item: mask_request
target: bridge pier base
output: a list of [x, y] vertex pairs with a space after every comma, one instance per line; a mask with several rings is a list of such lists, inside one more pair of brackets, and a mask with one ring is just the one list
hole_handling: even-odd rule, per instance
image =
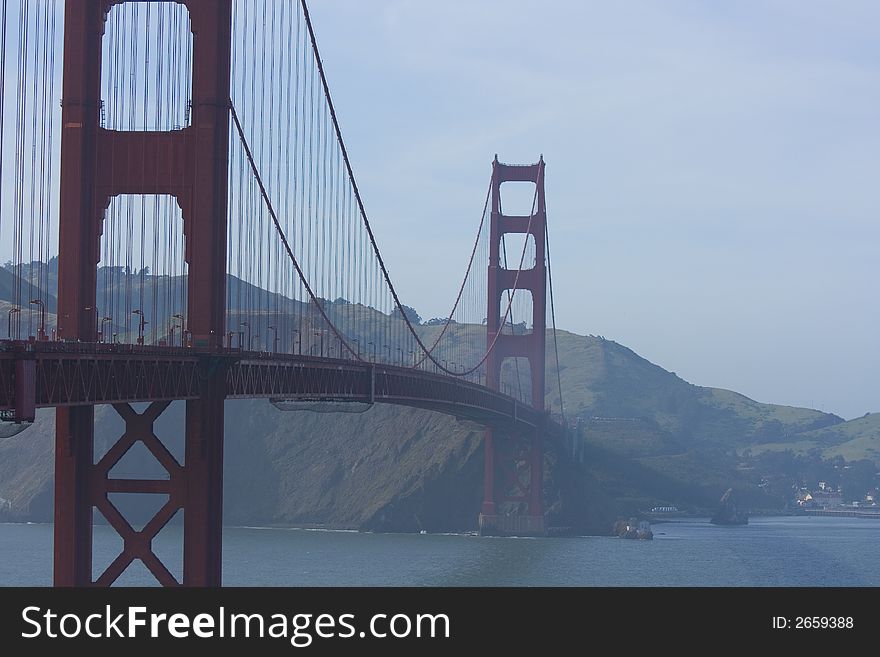
[[479, 517], [479, 530], [481, 536], [546, 536], [547, 532], [545, 517], [541, 515], [490, 515], [481, 513]]
[[484, 499], [479, 517], [479, 530], [481, 535], [500, 536], [544, 536], [548, 532], [543, 502], [543, 435], [539, 429], [530, 435], [495, 435], [497, 431], [488, 427], [484, 439]]

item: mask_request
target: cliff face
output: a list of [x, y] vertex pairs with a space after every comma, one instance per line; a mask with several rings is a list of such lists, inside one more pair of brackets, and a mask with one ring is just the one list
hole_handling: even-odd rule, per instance
[[54, 411], [38, 411], [36, 422], [27, 430], [10, 438], [0, 439], [0, 519], [8, 518], [43, 522], [52, 520], [52, 481], [54, 474]]
[[474, 527], [480, 500], [480, 482], [482, 470], [481, 432], [443, 415], [407, 408], [395, 408], [378, 405], [366, 413], [319, 414], [307, 412], [281, 412], [265, 401], [227, 402], [226, 491], [226, 521], [238, 524], [254, 522], [255, 515], [264, 522], [284, 524], [318, 524], [389, 531], [453, 531]]
[[[314, 525], [382, 531], [466, 531], [476, 529], [482, 490], [482, 428], [434, 412], [378, 405], [366, 413], [323, 414], [280, 411], [265, 400], [227, 401], [226, 415], [224, 516], [227, 523], [238, 525]], [[0, 497], [8, 501], [5, 517], [19, 520], [48, 521], [52, 516], [54, 413], [45, 410], [32, 428], [0, 443]], [[548, 496], [560, 523], [584, 533], [607, 533], [613, 515], [610, 502], [577, 466], [564, 469], [548, 468]], [[177, 458], [182, 460], [183, 403], [174, 403], [162, 416], [154, 429]], [[104, 406], [96, 410], [96, 459], [124, 429], [112, 408]], [[162, 474], [151, 455], [138, 445], [119, 463], [113, 474], [131, 476]], [[131, 519], [141, 518], [156, 506], [147, 495], [136, 499], [114, 500]], [[551, 453], [548, 464], [556, 459]]]

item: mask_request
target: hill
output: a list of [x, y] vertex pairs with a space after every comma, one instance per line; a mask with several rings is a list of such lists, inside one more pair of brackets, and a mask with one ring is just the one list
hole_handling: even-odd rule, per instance
[[[593, 533], [605, 533], [617, 513], [632, 513], [662, 503], [696, 511], [709, 509], [731, 485], [745, 504], [762, 508], [782, 508], [788, 484], [768, 488], [766, 475], [743, 455], [817, 449], [827, 457], [878, 459], [878, 414], [849, 422], [815, 410], [759, 403], [735, 392], [693, 385], [610, 339], [557, 332], [564, 400], [558, 399], [554, 354], [548, 350], [546, 402], [557, 411], [563, 400], [568, 417], [576, 423], [583, 463], [568, 463], [553, 454], [547, 494], [560, 523]], [[238, 524], [305, 524], [395, 531], [453, 531], [474, 529], [479, 506], [482, 471], [481, 429], [438, 414], [413, 409], [378, 406], [364, 414], [317, 414], [279, 411], [264, 400], [227, 402], [226, 419], [226, 520]], [[15, 519], [46, 520], [51, 518], [53, 425], [51, 412], [42, 412], [33, 428], [0, 443], [0, 512]], [[452, 324], [448, 334], [459, 358], [467, 360], [482, 352], [486, 329], [478, 325]], [[96, 414], [96, 451], [121, 433], [121, 425], [110, 407], [98, 407]], [[327, 309], [343, 327], [352, 318], [379, 311], [339, 300]], [[156, 427], [162, 436], [180, 436], [182, 405], [173, 405]], [[149, 469], [150, 455], [133, 450], [126, 458], [125, 472]], [[528, 388], [524, 370], [507, 367], [504, 384]], [[178, 279], [144, 280], [162, 296], [182, 284]], [[230, 278], [231, 299], [256, 292], [240, 281]], [[418, 329], [429, 344], [441, 327], [422, 325]], [[279, 309], [303, 313], [297, 302], [279, 298]], [[230, 309], [230, 325], [237, 327], [238, 311]]]
[[781, 451], [790, 450], [798, 454], [806, 454], [818, 451], [825, 459], [832, 459], [839, 456], [848, 461], [870, 459], [880, 463], [880, 413], [869, 413], [862, 417], [830, 426], [797, 434], [791, 441], [771, 442], [751, 447], [752, 455], [768, 451]]
[[[566, 406], [569, 413], [585, 419], [592, 417], [637, 419], [667, 439], [682, 447], [709, 446], [735, 447], [774, 441], [783, 441], [802, 433], [843, 423], [843, 418], [815, 410], [759, 403], [733, 391], [693, 385], [645, 359], [626, 347], [601, 337], [577, 335], [559, 330], [560, 370]], [[549, 387], [555, 387], [553, 360], [548, 352], [548, 399], [558, 405], [558, 400]]]
[[[566, 512], [580, 516], [577, 524], [590, 531], [602, 533], [604, 524], [617, 512], [632, 512], [665, 502], [694, 510], [709, 508], [730, 485], [739, 488], [746, 504], [767, 508], [780, 507], [784, 501], [763, 491], [753, 473], [741, 471], [738, 453], [809, 439], [815, 441], [832, 432], [836, 449], [870, 443], [874, 415], [849, 424], [834, 416], [812, 410], [762, 404], [732, 392], [692, 385], [609, 339], [559, 332], [561, 373], [569, 416], [578, 419], [584, 454], [583, 467], [559, 487], [591, 491], [575, 503], [569, 496]], [[238, 524], [311, 524], [381, 530], [472, 530], [479, 507], [482, 458], [480, 429], [434, 413], [411, 409], [378, 406], [365, 414], [324, 414], [281, 412], [264, 400], [227, 402], [226, 465], [226, 521]], [[13, 517], [44, 520], [51, 517], [52, 412], [43, 412], [32, 429], [0, 443], [0, 493]], [[98, 407], [96, 445], [105, 445], [122, 430], [110, 407]], [[157, 428], [162, 436], [181, 434], [182, 405], [177, 404], [164, 415]], [[457, 340], [477, 350], [481, 326], [456, 325], [450, 329]], [[141, 471], [150, 457], [133, 453], [123, 471]], [[560, 405], [551, 382], [555, 372], [548, 375], [548, 404]]]

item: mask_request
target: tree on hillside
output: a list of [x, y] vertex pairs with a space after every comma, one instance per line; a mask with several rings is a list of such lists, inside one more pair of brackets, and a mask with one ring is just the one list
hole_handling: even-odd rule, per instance
[[[402, 305], [406, 318], [414, 325], [420, 325], [422, 321], [421, 317], [415, 309], [406, 305]], [[392, 318], [403, 319], [399, 308], [395, 308], [391, 315]]]
[[439, 326], [443, 325], [447, 323], [456, 324], [457, 322], [448, 318], [435, 317], [425, 322], [425, 326]]

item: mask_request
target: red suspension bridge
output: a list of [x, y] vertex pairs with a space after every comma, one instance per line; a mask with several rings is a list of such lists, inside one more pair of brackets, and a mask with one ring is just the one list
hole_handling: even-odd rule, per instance
[[[224, 399], [263, 396], [291, 409], [389, 403], [429, 409], [485, 424], [484, 498], [479, 526], [486, 533], [542, 534], [546, 529], [543, 494], [544, 440], [564, 433], [560, 394], [559, 417], [545, 409], [545, 356], [552, 296], [544, 190], [544, 161], [525, 166], [501, 164], [496, 157], [477, 233], [448, 316], [423, 322], [399, 297], [374, 235], [349, 159], [305, 0], [192, 0], [137, 2], [114, 0], [2, 0], [0, 56], [0, 232], [10, 260], [0, 274], [8, 330], [0, 352], [0, 413], [7, 422], [28, 423], [38, 408], [56, 408], [55, 487], [55, 584], [110, 585], [138, 558], [163, 585], [220, 585]], [[152, 550], [152, 539], [180, 511], [183, 516], [183, 571], [180, 583]], [[92, 527], [95, 508], [123, 539], [123, 550], [104, 572], [92, 572]], [[175, 399], [186, 401], [184, 458], [178, 461], [154, 431], [154, 422]], [[168, 501], [142, 529], [136, 530], [109, 497], [115, 493], [165, 495]], [[114, 466], [140, 441], [168, 473], [157, 480], [112, 477]], [[102, 454], [94, 446], [94, 407], [111, 403], [125, 423], [125, 432]], [[527, 182], [534, 189], [530, 211], [519, 216], [504, 213], [502, 185]], [[140, 414], [131, 404], [150, 402]]]

